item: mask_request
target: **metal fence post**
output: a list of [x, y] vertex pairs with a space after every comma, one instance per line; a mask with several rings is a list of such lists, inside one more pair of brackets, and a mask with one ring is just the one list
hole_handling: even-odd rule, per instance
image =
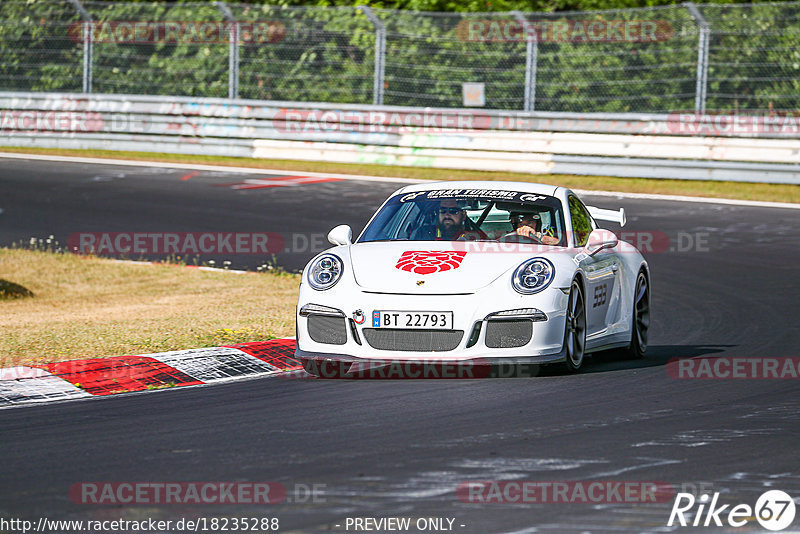
[[695, 4], [691, 2], [685, 2], [684, 5], [700, 29], [698, 45], [697, 76], [696, 88], [695, 111], [698, 114], [704, 114], [706, 109], [708, 65], [710, 38], [710, 27]]
[[535, 99], [536, 81], [538, 61], [538, 37], [534, 29], [527, 20], [522, 12], [516, 10], [510, 12], [522, 26], [526, 39], [526, 59], [524, 89], [524, 111], [535, 111]]
[[233, 99], [238, 98], [239, 92], [239, 48], [238, 44], [239, 38], [239, 23], [224, 1], [215, 1], [214, 4], [230, 24], [229, 41], [229, 67], [228, 98]]
[[373, 105], [382, 105], [384, 97], [385, 56], [386, 54], [386, 34], [385, 25], [374, 13], [369, 6], [357, 6], [366, 16], [376, 29], [376, 44], [374, 65]]
[[82, 93], [92, 93], [92, 79], [93, 63], [92, 59], [93, 53], [93, 33], [94, 27], [92, 15], [81, 5], [80, 0], [68, 0], [80, 15], [84, 22], [83, 27], [83, 72]]

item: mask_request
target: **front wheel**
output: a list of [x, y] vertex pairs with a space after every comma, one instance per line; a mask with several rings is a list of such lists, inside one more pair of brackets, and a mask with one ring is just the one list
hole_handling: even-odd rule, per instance
[[650, 321], [650, 297], [648, 280], [644, 272], [640, 271], [637, 277], [636, 285], [633, 302], [632, 334], [631, 341], [627, 349], [628, 356], [636, 359], [644, 357], [647, 347], [648, 333]]
[[576, 279], [571, 286], [568, 298], [566, 322], [565, 340], [566, 358], [564, 365], [566, 370], [573, 373], [578, 371], [583, 363], [586, 337], [586, 319], [585, 302], [581, 285]]

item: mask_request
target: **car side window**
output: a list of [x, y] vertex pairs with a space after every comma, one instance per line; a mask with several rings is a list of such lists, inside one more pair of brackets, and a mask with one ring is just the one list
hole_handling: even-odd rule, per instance
[[568, 196], [569, 208], [575, 240], [578, 246], [584, 246], [593, 228], [591, 217], [583, 204], [575, 196]]

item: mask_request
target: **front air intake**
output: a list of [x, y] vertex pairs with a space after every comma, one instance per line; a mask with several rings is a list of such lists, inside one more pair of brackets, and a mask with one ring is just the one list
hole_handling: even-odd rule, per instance
[[532, 321], [527, 319], [521, 320], [491, 320], [487, 321], [485, 344], [488, 348], [511, 348], [520, 347], [528, 344], [532, 338]]
[[458, 347], [464, 334], [463, 330], [402, 329], [364, 328], [363, 332], [367, 342], [371, 347], [381, 350], [422, 352], [444, 352], [453, 350]]
[[309, 315], [307, 328], [309, 335], [314, 342], [335, 345], [343, 345], [347, 342], [346, 322], [344, 317], [336, 317], [321, 315]]

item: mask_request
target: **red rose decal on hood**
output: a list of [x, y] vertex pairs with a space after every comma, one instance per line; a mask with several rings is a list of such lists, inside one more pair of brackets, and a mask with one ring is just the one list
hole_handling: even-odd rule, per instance
[[400, 257], [395, 267], [398, 269], [422, 275], [451, 270], [456, 269], [460, 266], [467, 252], [441, 251], [404, 251]]

